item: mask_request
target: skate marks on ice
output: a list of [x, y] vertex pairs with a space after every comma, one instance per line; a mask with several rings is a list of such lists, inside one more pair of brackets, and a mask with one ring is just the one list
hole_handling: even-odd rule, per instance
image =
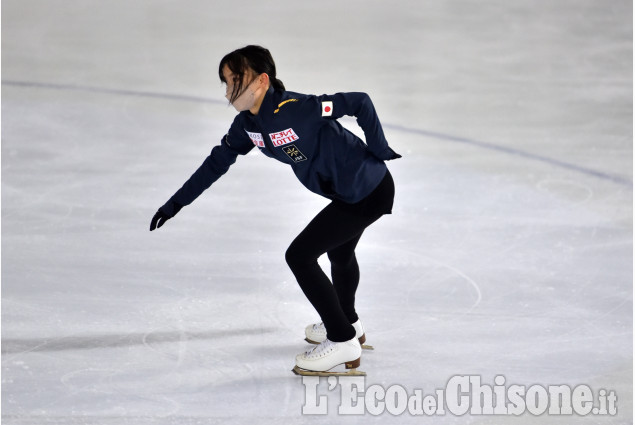
[[111, 369], [85, 368], [67, 373], [60, 378], [61, 383], [68, 389], [59, 399], [55, 399], [49, 402], [48, 405], [43, 406], [44, 411], [45, 410], [65, 399], [76, 397], [80, 397], [84, 394], [102, 394], [108, 397], [115, 395], [131, 400], [139, 399], [138, 400], [155, 406], [156, 418], [165, 418], [170, 417], [180, 412], [184, 405], [175, 399], [175, 398], [160, 394], [152, 394], [148, 393], [141, 395], [124, 387], [121, 383], [130, 376], [130, 372], [122, 369]]
[[423, 254], [417, 254], [422, 258], [442, 268], [449, 270], [460, 277], [471, 286], [474, 291], [476, 295], [476, 298], [472, 305], [466, 310], [456, 317], [460, 317], [468, 314], [478, 306], [481, 302], [482, 298], [482, 294], [478, 284], [471, 278], [466, 274], [457, 268], [453, 266]]
[[144, 346], [154, 351], [165, 354], [164, 352], [155, 348], [153, 344], [160, 344], [181, 343], [185, 341], [202, 340], [214, 340], [224, 338], [240, 336], [260, 335], [264, 333], [274, 332], [275, 329], [247, 329], [201, 331], [159, 331], [155, 330], [143, 333], [90, 335], [80, 336], [76, 335], [60, 337], [46, 337], [25, 339], [13, 338], [2, 339], [2, 355], [14, 355], [6, 360], [10, 360], [20, 355], [35, 352], [48, 352], [82, 350], [88, 350], [100, 348], [115, 348], [139, 346]]
[[384, 123], [384, 128], [404, 133], [461, 143], [482, 149], [501, 153], [513, 156], [527, 160], [541, 162], [557, 168], [572, 171], [585, 175], [612, 182], [619, 185], [632, 189], [633, 185], [632, 179], [622, 175], [609, 173], [563, 161], [545, 155], [533, 153], [516, 148], [509, 147], [485, 141], [422, 129], [407, 127], [389, 123]]
[[[413, 299], [412, 293], [422, 288], [420, 282], [451, 281], [454, 288], [450, 290], [455, 299], [460, 299], [462, 305], [457, 307], [454, 317], [459, 318], [472, 312], [482, 302], [482, 294], [479, 284], [465, 272], [449, 263], [408, 248], [402, 248], [393, 243], [388, 249], [379, 245], [372, 247], [373, 255], [379, 255], [383, 258], [395, 257], [394, 264], [396, 268], [402, 265], [409, 265], [414, 276], [414, 280], [408, 282], [406, 293], [403, 298], [410, 305]], [[434, 287], [426, 287], [429, 299], [434, 298]], [[441, 291], [438, 297], [445, 297], [446, 288], [436, 286], [437, 290]], [[407, 281], [407, 275], [399, 278]], [[417, 265], [413, 270], [412, 265]], [[417, 304], [417, 309], [421, 308]]]
[[564, 179], [545, 178], [535, 184], [536, 189], [545, 194], [550, 195], [555, 197], [559, 196], [567, 198], [571, 200], [570, 207], [578, 207], [588, 203], [592, 198], [593, 200], [594, 193], [591, 187], [576, 181]]
[[226, 101], [210, 97], [193, 96], [181, 94], [125, 89], [115, 89], [103, 87], [75, 84], [48, 83], [29, 81], [3, 80], [1, 85], [34, 89], [41, 89], [73, 92], [94, 93], [124, 96], [134, 98], [147, 98], [176, 101], [195, 103], [212, 104], [224, 106]]
[[[45, 374], [50, 380], [50, 385], [60, 388], [38, 403], [38, 412], [50, 412], [70, 403], [85, 403], [98, 406], [100, 411], [114, 412], [127, 416], [131, 413], [135, 416], [138, 407], [153, 411], [153, 418], [166, 418], [183, 412], [186, 404], [179, 389], [192, 387], [197, 391], [211, 391], [218, 386], [231, 385], [240, 379], [252, 380], [257, 371], [257, 365], [243, 362], [236, 358], [235, 345], [226, 351], [221, 347], [225, 344], [214, 340], [247, 340], [264, 332], [271, 333], [271, 329], [251, 329], [247, 329], [194, 332], [190, 331], [157, 331], [121, 334], [40, 338], [8, 339], [3, 340], [3, 368], [12, 367], [12, 372], [2, 380], [6, 383], [18, 382], [23, 376], [28, 381], [39, 374]], [[41, 360], [35, 363], [33, 355]], [[50, 365], [42, 369], [41, 363]]]

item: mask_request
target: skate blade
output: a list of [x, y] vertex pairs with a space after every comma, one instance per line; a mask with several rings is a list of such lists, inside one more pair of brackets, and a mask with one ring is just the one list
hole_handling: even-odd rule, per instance
[[[361, 343], [361, 348], [363, 349], [370, 350], [374, 350], [374, 347], [370, 345], [362, 344]], [[317, 345], [321, 344], [319, 342], [313, 341], [307, 338], [305, 338], [305, 341], [311, 344]]]
[[318, 376], [322, 377], [337, 376], [366, 376], [366, 372], [360, 371], [354, 368], [348, 370], [344, 372], [332, 371], [314, 371], [306, 370], [301, 368], [296, 365], [292, 370], [294, 374], [302, 376]]

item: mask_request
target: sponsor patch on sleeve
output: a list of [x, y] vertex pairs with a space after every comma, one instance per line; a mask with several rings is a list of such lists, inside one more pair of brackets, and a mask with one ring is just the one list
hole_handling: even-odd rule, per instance
[[256, 147], [264, 148], [264, 141], [263, 137], [261, 133], [250, 132], [245, 130], [247, 133], [249, 137]]
[[327, 117], [332, 116], [333, 112], [333, 102], [331, 101], [326, 101], [322, 102], [322, 117]]

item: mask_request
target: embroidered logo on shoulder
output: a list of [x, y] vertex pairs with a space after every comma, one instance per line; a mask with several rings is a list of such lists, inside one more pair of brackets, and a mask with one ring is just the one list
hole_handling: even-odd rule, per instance
[[292, 128], [290, 128], [285, 130], [268, 134], [271, 140], [274, 147], [279, 147], [296, 141], [300, 139], [299, 138]]
[[296, 102], [299, 100], [294, 98], [295, 99], [289, 99], [284, 101], [279, 104], [277, 109], [274, 110], [274, 114], [279, 112], [280, 108], [284, 105], [290, 102]]
[[264, 139], [261, 133], [251, 132], [245, 130], [251, 140], [254, 144], [256, 146], [262, 148], [264, 148]]
[[332, 116], [333, 112], [333, 102], [331, 101], [326, 101], [322, 102], [322, 117], [325, 117]]

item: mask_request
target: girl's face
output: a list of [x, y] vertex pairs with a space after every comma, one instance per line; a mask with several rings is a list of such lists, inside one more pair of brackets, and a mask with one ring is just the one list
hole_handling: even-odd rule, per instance
[[[255, 76], [251, 69], [243, 75], [242, 87], [239, 80], [239, 76], [232, 73], [228, 66], [223, 67], [223, 75], [225, 79], [227, 87], [225, 96], [232, 104], [238, 112], [249, 110], [253, 113], [257, 113], [256, 105], [259, 106], [267, 89], [263, 90], [263, 81], [262, 76]], [[235, 93], [236, 88], [240, 87], [241, 93]]]

